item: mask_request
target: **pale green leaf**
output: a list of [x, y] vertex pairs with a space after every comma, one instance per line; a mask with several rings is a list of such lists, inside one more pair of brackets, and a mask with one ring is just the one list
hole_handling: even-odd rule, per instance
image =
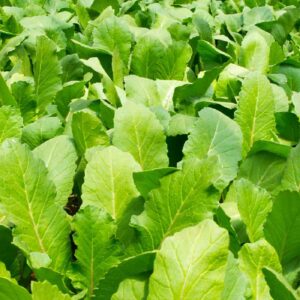
[[4, 278], [0, 278], [0, 299], [3, 300], [32, 300], [32, 298], [28, 291], [25, 288], [15, 284], [16, 283], [13, 283], [9, 280]]
[[61, 68], [56, 52], [56, 46], [53, 41], [45, 36], [41, 36], [37, 38], [36, 52], [37, 50], [34, 70], [35, 90], [37, 107], [41, 113], [46, 107], [49, 104], [54, 100], [56, 93], [62, 88], [60, 74], [61, 76]]
[[269, 267], [279, 272], [281, 271], [281, 267], [278, 256], [274, 248], [268, 243], [263, 239], [254, 243], [246, 244], [243, 246], [239, 253], [239, 257], [240, 267], [241, 271], [246, 275], [250, 283], [251, 288], [252, 292], [252, 299], [259, 300], [263, 300], [272, 299], [269, 292], [269, 288], [265, 280], [262, 270], [265, 267]]
[[169, 136], [174, 136], [179, 135], [190, 134], [192, 131], [194, 127], [197, 120], [197, 118], [192, 116], [181, 114], [175, 114], [175, 115], [171, 117], [169, 124], [168, 130], [167, 132]]
[[163, 239], [186, 227], [196, 224], [206, 218], [212, 218], [214, 211], [218, 205], [220, 194], [213, 186], [219, 174], [215, 171], [216, 159], [199, 160], [194, 158], [185, 162], [182, 171], [178, 171], [161, 179], [161, 187], [151, 191], [145, 205], [145, 210], [141, 215], [132, 217], [132, 224], [141, 232], [140, 236], [142, 247], [147, 250], [155, 249], [162, 243]]
[[115, 125], [113, 136], [113, 144], [120, 149], [131, 153], [137, 162], [141, 165], [144, 170], [148, 169], [168, 167], [168, 161], [166, 139], [164, 135], [162, 127], [154, 113], [144, 106], [139, 104], [135, 104], [131, 102], [127, 102], [123, 107], [119, 108], [116, 112], [114, 121]]
[[247, 228], [248, 235], [251, 242], [255, 242], [264, 236], [263, 231], [263, 226], [266, 220], [267, 215], [268, 215], [272, 208], [272, 202], [271, 195], [264, 189], [257, 186], [249, 181], [245, 179], [241, 179], [233, 183], [231, 187], [229, 192], [226, 197], [226, 200], [231, 199], [232, 202], [233, 198], [237, 203], [239, 212], [242, 220], [245, 224]]
[[266, 77], [257, 73], [251, 73], [243, 82], [242, 90], [241, 91], [237, 110], [235, 114], [235, 120], [240, 125], [243, 135], [243, 152], [245, 156], [253, 145], [255, 141], [262, 140], [272, 140], [275, 129], [275, 119], [274, 115], [275, 109], [273, 95], [270, 83]]
[[32, 299], [35, 300], [70, 300], [72, 299], [70, 295], [64, 294], [59, 290], [57, 286], [53, 285], [46, 281], [42, 282], [32, 282], [32, 295], [33, 293]]
[[30, 150], [25, 146], [13, 141], [8, 141], [2, 144], [0, 151], [0, 201], [9, 220], [16, 226], [13, 231], [14, 239], [14, 243], [24, 251], [28, 255], [32, 252], [38, 252], [47, 254], [52, 261], [51, 266], [54, 270], [60, 271], [64, 271], [68, 265], [71, 254], [69, 237], [70, 229], [64, 212], [62, 208], [55, 204], [56, 193], [54, 184], [49, 179], [46, 167], [42, 161], [34, 157]]
[[270, 48], [271, 41], [270, 40], [271, 36], [270, 36], [265, 32], [261, 30], [256, 28], [248, 31], [242, 42], [241, 48], [240, 61], [241, 65], [247, 68], [252, 71], [257, 71], [261, 73], [266, 73], [268, 69], [269, 64]]
[[220, 299], [224, 285], [224, 281], [228, 254], [228, 249], [229, 239], [227, 231], [219, 227], [212, 220], [206, 220], [195, 226], [187, 228], [166, 239], [157, 254], [154, 266], [154, 271], [150, 278], [149, 289], [149, 295], [147, 299], [151, 300], [164, 299], [172, 300], [183, 299], [187, 300], [202, 299], [200, 300]]
[[58, 135], [62, 133], [63, 130], [62, 125], [58, 117], [51, 117], [45, 116], [32, 123], [29, 124], [24, 127], [23, 130], [21, 139], [23, 143], [25, 143], [32, 149], [38, 146], [48, 140], [53, 138]]
[[92, 113], [86, 112], [81, 111], [74, 114], [72, 120], [72, 131], [76, 146], [78, 151], [80, 155], [84, 155], [85, 151], [89, 148], [100, 145], [104, 146], [109, 145], [109, 138], [103, 125], [100, 119]]
[[20, 138], [22, 133], [21, 129], [23, 124], [23, 121], [18, 110], [12, 107], [7, 106], [3, 106], [1, 107], [0, 108], [0, 143], [1, 143], [7, 138], [11, 138], [13, 137]]
[[139, 196], [139, 192], [135, 186], [133, 178], [133, 172], [141, 171], [139, 164], [135, 161], [129, 153], [123, 152], [117, 148], [111, 146], [102, 150], [98, 150], [94, 152], [86, 167], [84, 185], [83, 183], [82, 192], [83, 206], [90, 205], [105, 209], [119, 225], [118, 237], [121, 239], [129, 240], [128, 224], [130, 216], [127, 215], [128, 211], [133, 205], [134, 208], [136, 199], [135, 198]]
[[187, 141], [184, 146], [183, 151], [184, 154], [187, 159], [194, 157], [201, 159], [215, 156], [217, 157], [220, 170], [220, 183], [223, 187], [236, 177], [238, 167], [238, 163], [242, 157], [242, 135], [239, 126], [233, 121], [219, 111], [210, 108], [206, 108], [200, 111], [198, 119]]
[[74, 266], [74, 273], [72, 276], [75, 283], [78, 281], [88, 290], [87, 295], [88, 299], [93, 297], [98, 284], [108, 269], [115, 265], [119, 262], [118, 256], [120, 251], [115, 240], [116, 226], [110, 216], [105, 211], [95, 207], [88, 206], [77, 213], [73, 223], [73, 228], [75, 232], [74, 241], [77, 247], [75, 254], [77, 260]]
[[284, 190], [296, 191], [300, 192], [300, 143], [294, 148], [292, 148], [289, 156], [287, 162], [286, 167], [284, 171], [282, 180], [281, 185], [281, 189]]
[[185, 72], [186, 66], [192, 55], [191, 47], [186, 42], [180, 41], [172, 41], [166, 32], [162, 31], [156, 31], [152, 30], [139, 38], [133, 52], [131, 67], [132, 72], [136, 75], [152, 79], [167, 79], [182, 80]]
[[247, 280], [245, 276], [239, 269], [238, 264], [238, 260], [234, 258], [233, 253], [229, 252], [228, 260], [226, 270], [224, 283], [224, 287], [221, 298], [223, 300], [245, 300], [244, 295], [246, 290], [247, 284]]
[[112, 55], [112, 64], [113, 70], [114, 80], [116, 84], [122, 87], [123, 85], [123, 77], [128, 74], [129, 62], [130, 53], [132, 44], [132, 35], [126, 22], [123, 20], [114, 16], [107, 18], [96, 27], [93, 32], [93, 39], [95, 47], [103, 49]]
[[269, 242], [276, 250], [285, 269], [290, 264], [294, 261], [299, 262], [300, 256], [300, 237], [299, 233], [300, 227], [300, 196], [298, 192], [281, 192], [277, 197], [274, 202], [272, 210], [267, 219], [264, 230], [266, 238]]
[[126, 279], [120, 283], [118, 290], [112, 297], [111, 299], [114, 300], [124, 300], [128, 299], [133, 300], [142, 300], [144, 299], [145, 289], [146, 282], [141, 280], [135, 279]]
[[0, 278], [4, 278], [12, 282], [17, 284], [17, 281], [15, 279], [11, 277], [11, 273], [7, 270], [5, 265], [1, 260], [0, 262]]
[[37, 157], [44, 161], [49, 173], [49, 177], [55, 185], [57, 194], [56, 197], [56, 203], [63, 207], [63, 206], [67, 204], [68, 198], [71, 194], [73, 185], [73, 179], [75, 175], [76, 167], [76, 163], [77, 157], [76, 150], [71, 139], [68, 136], [62, 135], [47, 141], [41, 145], [34, 149], [33, 154]]

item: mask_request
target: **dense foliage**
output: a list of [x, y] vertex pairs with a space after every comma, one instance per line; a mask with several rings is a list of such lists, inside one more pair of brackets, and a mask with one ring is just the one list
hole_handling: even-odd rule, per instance
[[157, 300], [181, 300], [300, 299], [300, 14], [300, 0], [166, 0], [162, 1], [144, 0], [0, 0], [0, 292], [0, 300], [66, 300], [70, 299]]

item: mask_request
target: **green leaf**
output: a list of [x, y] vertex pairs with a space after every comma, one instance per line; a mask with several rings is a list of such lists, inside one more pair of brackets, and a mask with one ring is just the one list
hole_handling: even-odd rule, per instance
[[216, 159], [199, 160], [195, 158], [184, 162], [182, 171], [178, 171], [161, 179], [161, 187], [151, 191], [145, 204], [145, 210], [141, 215], [132, 217], [132, 223], [140, 232], [140, 239], [143, 249], [156, 249], [166, 237], [186, 227], [197, 224], [204, 219], [213, 217], [214, 210], [217, 208], [220, 196], [218, 191], [213, 187], [213, 183], [217, 180], [219, 174], [215, 171]]
[[99, 282], [103, 278], [105, 273], [113, 266], [118, 264], [119, 260], [118, 257], [120, 251], [118, 245], [115, 240], [116, 226], [110, 216], [103, 210], [91, 206], [87, 206], [76, 214], [73, 224], [73, 229], [75, 230], [74, 241], [77, 247], [75, 254], [77, 260], [74, 265], [74, 272], [72, 276], [75, 285], [79, 281], [88, 290], [87, 295], [88, 299], [93, 298]]
[[154, 271], [150, 278], [148, 300], [165, 299], [184, 299], [188, 300], [197, 299], [201, 294], [201, 299], [220, 299], [223, 289], [228, 253], [229, 238], [226, 230], [219, 227], [211, 220], [206, 220], [195, 226], [187, 228], [166, 239], [163, 243], [161, 249], [158, 251], [154, 266]]
[[56, 52], [56, 45], [49, 39], [45, 36], [41, 36], [37, 38], [36, 53], [36, 59], [34, 69], [35, 90], [37, 106], [39, 112], [43, 112], [47, 105], [51, 103], [54, 99], [56, 94], [61, 88], [61, 69]]
[[3, 106], [1, 107], [0, 108], [0, 125], [1, 123], [0, 132], [0, 143], [2, 143], [5, 139], [14, 137], [19, 138], [21, 137], [21, 133], [22, 133], [21, 129], [23, 124], [23, 121], [18, 110], [12, 107], [7, 106]]
[[[12, 95], [3, 77], [0, 72], [0, 91], [1, 89], [0, 98], [0, 104], [3, 105], [10, 105], [14, 106], [16, 105], [16, 101]], [[0, 52], [0, 57], [1, 55], [1, 50]]]
[[47, 169], [42, 161], [35, 158], [28, 148], [25, 146], [13, 141], [8, 141], [2, 144], [0, 151], [0, 200], [7, 216], [12, 223], [16, 226], [13, 231], [14, 239], [14, 243], [28, 255], [32, 252], [37, 252], [47, 254], [52, 261], [51, 266], [54, 270], [60, 271], [64, 271], [68, 265], [70, 257], [70, 244], [69, 237], [70, 229], [65, 215], [62, 209], [54, 203], [56, 195], [55, 187], [48, 177]]
[[72, 131], [76, 146], [78, 151], [81, 156], [83, 156], [86, 150], [92, 147], [100, 145], [106, 146], [109, 145], [109, 138], [103, 125], [100, 119], [93, 114], [85, 111], [81, 111], [74, 114], [72, 120]]
[[198, 120], [196, 121], [195, 125], [190, 134], [188, 140], [185, 144], [183, 150], [186, 159], [195, 157], [201, 159], [216, 156], [218, 161], [220, 173], [220, 184], [223, 188], [232, 180], [236, 177], [238, 167], [238, 163], [241, 159], [242, 145], [242, 136], [241, 131], [238, 125], [219, 111], [210, 108], [206, 108], [200, 111]]
[[128, 74], [129, 68], [129, 59], [131, 50], [132, 42], [133, 37], [126, 22], [119, 18], [114, 16], [107, 18], [96, 27], [93, 31], [93, 46], [99, 48], [103, 49], [112, 55], [112, 65], [114, 78], [114, 82], [121, 87], [123, 86], [123, 77]]
[[141, 275], [146, 274], [146, 275], [152, 272], [153, 268], [153, 263], [155, 259], [155, 252], [144, 252], [144, 253], [127, 258], [121, 261], [119, 265], [110, 269], [106, 274], [104, 279], [100, 281], [98, 290], [96, 294], [96, 299], [103, 300], [110, 300], [112, 296], [118, 289], [119, 284], [123, 281], [128, 278], [134, 278]]
[[122, 151], [112, 146], [111, 146], [101, 150], [96, 150], [93, 154], [86, 167], [84, 185], [83, 183], [82, 192], [83, 206], [92, 205], [106, 210], [118, 224], [122, 223], [119, 227], [119, 231], [118, 232], [119, 238], [129, 239], [128, 232], [129, 229], [127, 225], [129, 222], [127, 212], [135, 202], [135, 198], [139, 196], [139, 193], [135, 186], [133, 178], [133, 172], [141, 171], [140, 167], [130, 154]]
[[166, 168], [156, 169], [133, 173], [133, 176], [135, 184], [142, 196], [146, 197], [150, 191], [160, 186], [160, 179], [167, 175], [168, 175], [178, 170], [176, 168], [168, 167], [170, 168]]
[[245, 276], [239, 269], [238, 264], [238, 260], [234, 258], [233, 253], [229, 252], [228, 260], [226, 270], [224, 283], [224, 287], [221, 298], [223, 300], [229, 300], [244, 299], [244, 295], [246, 290], [247, 284], [247, 280]]
[[255, 184], [265, 189], [271, 193], [276, 193], [276, 192], [280, 186], [284, 170], [286, 166], [286, 159], [281, 156], [276, 155], [266, 151], [262, 151], [251, 156], [245, 159], [245, 160], [240, 167], [238, 178], [245, 178], [249, 180]]
[[263, 226], [265, 222], [268, 215], [272, 208], [272, 201], [271, 196], [266, 190], [255, 185], [249, 181], [245, 179], [241, 179], [234, 182], [230, 189], [230, 190], [226, 197], [226, 201], [236, 201], [238, 206], [242, 221], [245, 223], [250, 241], [254, 242], [264, 237], [263, 230]]
[[275, 131], [274, 103], [271, 85], [266, 77], [257, 73], [252, 73], [244, 79], [237, 110], [235, 114], [235, 120], [240, 125], [243, 135], [243, 152], [245, 156], [253, 145], [255, 141], [262, 140], [271, 140]]
[[42, 282], [32, 282], [32, 292], [33, 296], [32, 297], [33, 300], [54, 300], [52, 299], [59, 300], [72, 300], [71, 296], [64, 294], [59, 290], [57, 286], [53, 285], [46, 281]]
[[16, 284], [17, 284], [17, 281], [13, 278], [11, 276], [10, 272], [6, 269], [6, 265], [1, 261], [0, 262], [0, 278], [4, 278]]
[[10, 280], [4, 278], [0, 278], [0, 299], [7, 300], [32, 300], [32, 298], [28, 291], [25, 288], [15, 284], [16, 283], [12, 283]]
[[147, 108], [139, 104], [135, 104], [131, 102], [127, 102], [124, 106], [120, 108], [116, 111], [114, 120], [115, 126], [113, 136], [113, 144], [123, 151], [129, 152], [142, 167], [145, 170], [150, 169], [168, 167], [167, 147], [162, 127], [154, 114]]
[[298, 232], [298, 228], [300, 228], [300, 197], [299, 193], [286, 191], [280, 193], [275, 200], [273, 206], [272, 210], [267, 219], [264, 230], [265, 236], [268, 241], [275, 248], [282, 263], [284, 269], [287, 269], [294, 261], [299, 265], [300, 253], [299, 255], [300, 239]]
[[118, 290], [112, 297], [111, 299], [114, 300], [123, 300], [127, 299], [136, 300], [140, 300], [144, 299], [145, 289], [146, 282], [141, 280], [135, 279], [126, 279], [120, 283]]
[[73, 178], [74, 178], [77, 165], [76, 164], [77, 157], [76, 150], [71, 139], [68, 136], [62, 135], [47, 141], [33, 150], [33, 152], [36, 157], [40, 158], [44, 162], [49, 174], [49, 178], [54, 184], [56, 188], [56, 202], [59, 206], [63, 206], [67, 204], [68, 198], [71, 194], [73, 186]]
[[10, 229], [6, 227], [1, 225], [0, 228], [0, 261], [4, 263], [5, 263], [6, 267], [9, 268], [12, 266], [14, 260], [17, 255], [17, 248], [12, 243], [12, 233]]
[[296, 147], [291, 149], [290, 153], [289, 158], [288, 156], [286, 167], [284, 171], [281, 185], [281, 189], [284, 190], [296, 191], [300, 192], [300, 142]]
[[32, 149], [38, 146], [48, 140], [53, 138], [58, 135], [63, 131], [62, 125], [60, 121], [57, 117], [50, 117], [46, 116], [36, 120], [36, 121], [25, 126], [23, 129], [21, 140], [24, 144], [25, 143]]
[[168, 79], [181, 80], [183, 79], [186, 66], [192, 55], [191, 47], [186, 42], [180, 41], [171, 41], [170, 36], [164, 31], [156, 31], [152, 30], [139, 38], [133, 52], [131, 67], [131, 71], [136, 75], [152, 79]]
[[266, 282], [267, 282], [270, 289], [270, 293], [272, 297], [272, 299], [277, 300], [283, 300], [281, 299], [290, 300], [295, 300], [299, 299], [299, 297], [286, 280], [283, 275], [275, 271], [270, 268], [263, 268], [263, 272], [265, 277]]
[[270, 47], [272, 36], [261, 30], [257, 29], [253, 29], [248, 31], [242, 42], [241, 49], [240, 60], [240, 64], [245, 67], [252, 71], [257, 71], [261, 73], [265, 73], [268, 71], [269, 63]]
[[239, 254], [240, 269], [247, 277], [249, 281], [252, 292], [252, 299], [262, 299], [266, 300], [268, 299], [272, 299], [269, 292], [269, 288], [264, 278], [264, 275], [262, 271], [263, 267], [269, 267], [279, 272], [281, 271], [281, 266], [276, 252], [272, 246], [262, 239], [254, 243], [249, 244], [245, 244], [240, 251]]

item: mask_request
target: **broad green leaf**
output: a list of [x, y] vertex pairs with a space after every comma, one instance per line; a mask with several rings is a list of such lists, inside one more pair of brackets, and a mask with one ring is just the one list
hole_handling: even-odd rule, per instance
[[156, 252], [144, 252], [144, 253], [130, 257], [126, 258], [120, 262], [120, 264], [115, 267], [111, 268], [106, 274], [104, 279], [99, 282], [99, 288], [96, 293], [96, 299], [103, 300], [110, 300], [113, 294], [118, 291], [119, 284], [123, 281], [128, 278], [134, 278], [148, 274], [153, 271], [153, 261], [154, 263]]
[[5, 139], [14, 137], [19, 138], [21, 137], [21, 133], [22, 133], [21, 129], [23, 124], [23, 121], [18, 110], [12, 107], [6, 106], [2, 106], [0, 109], [0, 143], [2, 143]]
[[83, 206], [90, 205], [105, 209], [119, 225], [118, 235], [120, 239], [129, 239], [128, 232], [129, 228], [127, 228], [130, 216], [127, 216], [127, 212], [135, 205], [135, 198], [139, 196], [139, 192], [135, 186], [133, 178], [133, 172], [141, 171], [139, 164], [135, 161], [129, 153], [126, 153], [112, 146], [96, 151], [93, 154], [86, 167], [84, 183], [82, 189]]
[[119, 18], [114, 16], [107, 18], [96, 27], [93, 31], [93, 37], [94, 47], [102, 48], [103, 49], [112, 55], [112, 65], [114, 77], [114, 82], [121, 87], [123, 86], [123, 77], [128, 74], [129, 62], [130, 53], [132, 44], [132, 35], [126, 22]]
[[278, 256], [276, 252], [272, 246], [262, 239], [254, 243], [246, 244], [243, 246], [239, 253], [239, 258], [240, 268], [242, 272], [246, 275], [249, 281], [252, 292], [252, 299], [263, 300], [272, 299], [269, 292], [269, 288], [265, 280], [264, 275], [262, 269], [265, 267], [269, 267], [279, 272], [281, 271], [281, 267]]
[[274, 195], [280, 186], [284, 170], [286, 166], [286, 159], [280, 156], [273, 154], [269, 152], [262, 151], [251, 156], [245, 159], [241, 166], [238, 174], [238, 178], [245, 178], [249, 180], [255, 184], [265, 189]]
[[118, 290], [112, 297], [111, 299], [114, 300], [123, 300], [127, 299], [136, 300], [140, 300], [144, 299], [145, 289], [146, 282], [141, 280], [135, 279], [126, 279], [120, 283]]
[[285, 168], [283, 176], [281, 185], [281, 189], [284, 190], [296, 191], [300, 192], [300, 142], [296, 147], [292, 149], [289, 156], [287, 160], [286, 168]]
[[143, 249], [156, 249], [166, 237], [186, 227], [194, 225], [207, 218], [212, 218], [214, 211], [218, 205], [220, 195], [213, 185], [219, 175], [216, 171], [216, 163], [215, 159], [199, 160], [195, 158], [185, 162], [182, 171], [178, 171], [161, 179], [161, 187], [151, 191], [145, 204], [145, 210], [141, 215], [132, 217], [132, 223], [140, 232], [140, 239]]
[[217, 157], [220, 171], [220, 184], [223, 188], [232, 180], [236, 177], [238, 167], [238, 163], [241, 159], [242, 145], [242, 136], [241, 131], [238, 125], [219, 111], [210, 108], [206, 108], [200, 111], [198, 120], [196, 122], [187, 141], [184, 146], [183, 151], [186, 159], [195, 157], [201, 159], [215, 156]]
[[113, 136], [113, 144], [121, 150], [129, 152], [142, 167], [145, 170], [150, 169], [168, 167], [167, 147], [162, 127], [154, 114], [147, 108], [139, 104], [135, 104], [131, 102], [127, 102], [124, 106], [118, 109], [115, 114], [115, 120], [114, 118], [115, 126]]
[[255, 141], [262, 140], [271, 140], [275, 131], [275, 119], [274, 114], [275, 110], [273, 96], [271, 86], [267, 78], [264, 76], [257, 73], [252, 73], [244, 79], [237, 110], [235, 114], [235, 120], [240, 125], [243, 135], [243, 152], [245, 156], [253, 145]]
[[277, 272], [270, 268], [264, 268], [263, 271], [265, 278], [266, 282], [267, 282], [270, 289], [270, 293], [272, 297], [272, 299], [277, 300], [283, 300], [281, 299], [290, 300], [296, 300], [300, 299], [300, 298], [289, 284], [283, 275]]
[[99, 118], [93, 114], [88, 112], [82, 111], [83, 112], [78, 112], [73, 115], [72, 122], [72, 131], [76, 146], [78, 151], [80, 155], [84, 155], [85, 151], [89, 148], [100, 145], [106, 146], [109, 145], [109, 138], [107, 134], [104, 126]]
[[148, 193], [152, 190], [159, 187], [160, 185], [160, 179], [167, 175], [168, 175], [178, 170], [176, 168], [168, 167], [170, 168], [166, 168], [156, 169], [133, 173], [133, 176], [135, 184], [142, 196], [147, 197]]
[[50, 180], [48, 176], [47, 170], [42, 161], [34, 157], [34, 156], [27, 147], [14, 141], [8, 141], [2, 144], [0, 151], [0, 201], [9, 220], [16, 226], [13, 231], [14, 239], [14, 243], [28, 255], [33, 252], [41, 253], [49, 256], [52, 261], [51, 266], [54, 270], [63, 271], [67, 268], [71, 254], [69, 237], [70, 229], [64, 212], [62, 208], [55, 204], [56, 193], [54, 184]]
[[0, 278], [0, 299], [7, 300], [32, 300], [32, 298], [28, 291], [23, 287], [11, 282], [10, 280], [4, 278]]
[[71, 296], [64, 294], [59, 290], [57, 286], [53, 285], [46, 281], [42, 282], [32, 282], [32, 299], [35, 300], [72, 300]]
[[238, 259], [234, 258], [233, 254], [229, 252], [228, 260], [226, 270], [224, 283], [224, 287], [221, 298], [223, 300], [240, 300], [244, 299], [244, 295], [247, 287], [247, 281], [246, 276], [239, 270], [238, 263]]
[[245, 67], [252, 71], [257, 71], [261, 73], [266, 73], [268, 70], [269, 64], [270, 46], [271, 42], [270, 40], [271, 36], [265, 32], [257, 29], [253, 29], [248, 31], [247, 35], [243, 39], [241, 47], [240, 64]]
[[161, 104], [161, 102], [157, 88], [156, 82], [153, 80], [146, 78], [141, 77], [134, 75], [130, 75], [125, 77], [125, 86], [127, 99], [133, 102], [143, 104], [149, 107], [153, 106], [157, 106]]
[[81, 283], [88, 290], [87, 295], [88, 299], [92, 299], [97, 288], [99, 281], [103, 278], [105, 273], [113, 266], [118, 264], [119, 260], [117, 257], [120, 251], [118, 245], [115, 240], [116, 226], [110, 216], [103, 210], [91, 206], [87, 206], [76, 214], [73, 224], [73, 229], [75, 230], [74, 241], [77, 247], [75, 254], [77, 260], [74, 265], [74, 273], [71, 275], [75, 284]]
[[39, 119], [38, 119], [34, 122], [27, 125], [23, 128], [21, 140], [24, 144], [25, 143], [32, 149], [38, 146], [48, 140], [53, 138], [58, 135], [62, 133], [63, 130], [61, 122], [58, 117], [50, 117], [46, 116]]
[[133, 52], [131, 67], [131, 71], [136, 75], [152, 79], [166, 79], [183, 80], [186, 65], [190, 59], [192, 54], [191, 47], [186, 42], [180, 41], [171, 41], [170, 37], [165, 32], [155, 31], [150, 31], [139, 38]]
[[242, 221], [245, 223], [250, 241], [254, 242], [264, 237], [263, 230], [263, 226], [265, 222], [268, 215], [272, 208], [272, 201], [271, 196], [266, 190], [255, 185], [248, 180], [244, 179], [239, 180], [234, 182], [234, 184], [230, 188], [230, 190], [226, 197], [226, 201], [236, 201], [238, 206]]
[[284, 89], [281, 87], [277, 85], [273, 84], [271, 84], [271, 86], [275, 103], [275, 112], [287, 112], [289, 109], [289, 100], [287, 95]]
[[219, 227], [211, 220], [206, 220], [195, 226], [187, 228], [166, 239], [163, 243], [161, 249], [158, 251], [154, 266], [154, 271], [150, 278], [148, 300], [165, 299], [184, 299], [188, 300], [199, 299], [200, 294], [202, 299], [220, 299], [224, 285], [224, 281], [228, 254], [228, 250], [229, 238], [226, 230]]
[[175, 115], [171, 117], [167, 133], [168, 133], [168, 136], [174, 136], [179, 135], [190, 134], [192, 131], [194, 127], [197, 120], [197, 118], [195, 117], [182, 114], [175, 114]]
[[284, 269], [286, 269], [294, 262], [299, 265], [300, 253], [299, 254], [300, 243], [300, 238], [298, 229], [300, 228], [300, 197], [299, 193], [286, 191], [280, 193], [275, 200], [273, 206], [272, 210], [267, 219], [264, 230], [265, 236], [268, 241], [275, 248], [282, 263]]
[[51, 103], [54, 99], [56, 94], [61, 88], [61, 69], [56, 52], [56, 45], [48, 38], [44, 36], [40, 36], [37, 40], [36, 51], [36, 59], [34, 69], [35, 90], [37, 106], [39, 112], [43, 112], [47, 105]]
[[62, 135], [47, 141], [41, 145], [34, 149], [33, 154], [37, 157], [44, 161], [45, 165], [48, 170], [49, 174], [49, 178], [54, 184], [56, 188], [56, 203], [62, 207], [67, 204], [68, 197], [69, 197], [72, 191], [73, 183], [73, 179], [75, 175], [76, 167], [76, 163], [77, 157], [76, 150], [71, 139], [68, 136]]

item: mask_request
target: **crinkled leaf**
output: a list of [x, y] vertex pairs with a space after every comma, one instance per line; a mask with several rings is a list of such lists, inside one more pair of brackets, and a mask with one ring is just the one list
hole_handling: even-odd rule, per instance
[[118, 290], [112, 297], [111, 299], [114, 300], [123, 300], [127, 299], [136, 300], [140, 300], [144, 299], [145, 289], [146, 282], [142, 280], [134, 279], [126, 279], [120, 283]]

